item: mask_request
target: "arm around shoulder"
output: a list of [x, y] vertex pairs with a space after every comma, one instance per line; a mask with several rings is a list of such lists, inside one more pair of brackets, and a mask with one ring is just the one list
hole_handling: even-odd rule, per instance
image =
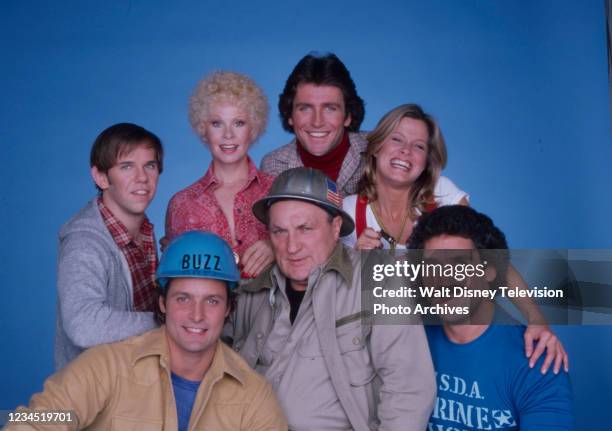
[[544, 374], [540, 373], [541, 359], [535, 368], [528, 368], [524, 363], [521, 369], [522, 375], [518, 376], [515, 382], [516, 402], [519, 413], [520, 430], [531, 431], [546, 429], [563, 430], [574, 430], [573, 399], [569, 374], [562, 371], [558, 374], [550, 373]]

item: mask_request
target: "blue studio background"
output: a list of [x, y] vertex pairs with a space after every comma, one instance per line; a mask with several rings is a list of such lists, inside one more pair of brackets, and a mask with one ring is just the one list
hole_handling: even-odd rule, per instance
[[[187, 99], [199, 78], [217, 68], [235, 70], [251, 75], [266, 91], [272, 108], [268, 131], [250, 151], [256, 162], [267, 152], [291, 139], [281, 128], [275, 104], [293, 65], [310, 50], [333, 51], [346, 63], [366, 104], [365, 130], [371, 129], [385, 112], [400, 103], [419, 102], [440, 121], [450, 153], [446, 174], [471, 195], [472, 206], [490, 215], [504, 229], [513, 248], [612, 248], [611, 143], [604, 0], [539, 0], [505, 1], [470, 0], [329, 2], [320, 0], [279, 2], [155, 1], [38, 1], [2, 1], [0, 19], [2, 97], [0, 101], [0, 208], [0, 277], [2, 281], [0, 364], [0, 409], [9, 409], [27, 401], [52, 371], [56, 292], [55, 287], [56, 234], [60, 226], [95, 194], [88, 167], [89, 147], [98, 133], [112, 123], [127, 121], [140, 124], [160, 135], [168, 153], [157, 196], [148, 213], [162, 237], [165, 207], [172, 194], [201, 177], [210, 159], [187, 123]], [[612, 421], [612, 409], [596, 407], [612, 403], [612, 329], [608, 326], [556, 328], [570, 355], [578, 429], [606, 429]]]

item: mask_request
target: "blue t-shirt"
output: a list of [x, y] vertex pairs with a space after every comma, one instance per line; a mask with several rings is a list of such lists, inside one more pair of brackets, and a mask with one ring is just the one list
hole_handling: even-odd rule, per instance
[[568, 374], [562, 371], [557, 376], [550, 370], [543, 376], [540, 371], [544, 357], [542, 356], [534, 368], [530, 368], [524, 353], [523, 326], [511, 325], [491, 325], [479, 338], [467, 344], [457, 344], [450, 341], [445, 334], [442, 326], [427, 326], [426, 331], [436, 372], [437, 395], [436, 404], [429, 422], [428, 431], [499, 430], [510, 431], [519, 430], [573, 430], [573, 418], [571, 389]]
[[188, 429], [191, 413], [196, 395], [201, 382], [199, 381], [191, 381], [183, 378], [173, 373], [171, 373], [172, 382], [176, 404], [178, 421], [178, 431], [187, 431]]

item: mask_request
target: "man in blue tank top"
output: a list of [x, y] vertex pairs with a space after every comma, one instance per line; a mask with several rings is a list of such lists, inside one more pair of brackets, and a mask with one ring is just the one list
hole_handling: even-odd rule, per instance
[[541, 374], [539, 365], [530, 369], [524, 356], [523, 343], [524, 327], [515, 322], [498, 307], [492, 299], [483, 294], [465, 294], [466, 290], [479, 293], [496, 288], [499, 280], [504, 280], [508, 262], [507, 243], [504, 235], [487, 216], [465, 206], [445, 206], [437, 209], [420, 220], [409, 241], [409, 248], [421, 250], [426, 264], [443, 265], [472, 265], [483, 270], [480, 276], [469, 277], [460, 282], [440, 276], [423, 278], [423, 283], [441, 290], [441, 286], [461, 286], [463, 294], [453, 292], [446, 296], [425, 298], [428, 305], [451, 311], [439, 315], [440, 325], [429, 326], [426, 330], [436, 373], [437, 400], [428, 425], [428, 431], [498, 430], [573, 430], [572, 396], [568, 374], [564, 372]]

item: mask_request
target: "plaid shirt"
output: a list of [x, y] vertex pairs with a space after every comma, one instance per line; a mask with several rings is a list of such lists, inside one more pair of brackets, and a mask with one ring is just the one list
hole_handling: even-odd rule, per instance
[[258, 171], [249, 157], [248, 162], [248, 180], [243, 189], [237, 192], [234, 199], [233, 213], [234, 217], [234, 233], [233, 237], [227, 219], [213, 192], [221, 185], [214, 175], [212, 162], [203, 177], [193, 184], [175, 194], [169, 202], [166, 215], [166, 239], [171, 240], [178, 235], [191, 230], [209, 231], [218, 235], [231, 245], [234, 250], [242, 258], [246, 250], [259, 240], [268, 239], [267, 227], [256, 218], [252, 212], [252, 207], [255, 202], [266, 196], [274, 179], [271, 175]]
[[155, 273], [157, 265], [157, 253], [154, 236], [153, 226], [145, 216], [139, 231], [139, 238], [142, 246], [138, 246], [136, 242], [125, 226], [121, 223], [103, 203], [101, 198], [98, 198], [98, 206], [104, 222], [115, 242], [126, 258], [132, 278], [133, 292], [133, 311], [154, 311], [154, 306], [157, 299], [155, 284]]
[[[365, 167], [365, 159], [362, 155], [366, 150], [367, 145], [366, 132], [352, 133], [349, 133], [349, 141], [350, 147], [341, 167], [336, 183], [342, 196], [346, 196], [357, 193], [358, 184], [363, 174]], [[277, 176], [286, 170], [298, 167], [302, 167], [303, 163], [298, 153], [295, 137], [291, 142], [269, 153], [262, 159], [261, 166], [262, 171], [272, 175]]]

